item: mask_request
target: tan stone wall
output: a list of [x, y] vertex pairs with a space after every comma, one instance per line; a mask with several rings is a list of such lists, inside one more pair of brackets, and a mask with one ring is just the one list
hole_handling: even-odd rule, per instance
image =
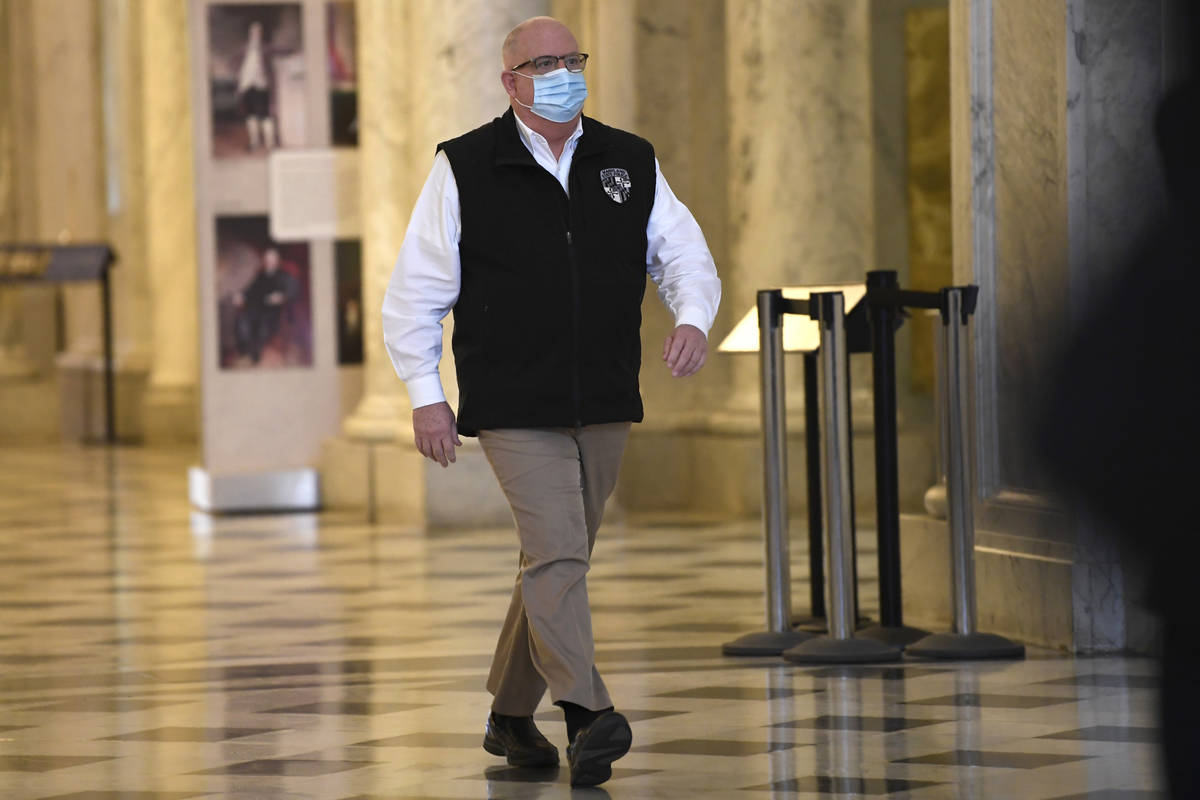
[[[953, 284], [950, 165], [949, 8], [910, 8], [905, 17], [906, 68], [906, 122], [907, 204], [909, 228], [909, 284], [913, 289], [934, 290]], [[907, 324], [912, 325], [911, 378], [913, 388], [925, 395], [932, 395], [934, 379], [934, 322], [929, 315], [915, 314]]]

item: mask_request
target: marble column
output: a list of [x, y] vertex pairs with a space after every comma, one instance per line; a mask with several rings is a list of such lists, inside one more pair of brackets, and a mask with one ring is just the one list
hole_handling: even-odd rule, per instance
[[[727, 4], [727, 91], [730, 118], [729, 151], [730, 266], [724, 301], [740, 311], [754, 306], [756, 290], [776, 286], [859, 281], [874, 263], [874, 212], [870, 64], [870, 9], [867, 0], [806, 0], [791, 4], [762, 0]], [[758, 366], [755, 358], [738, 358], [728, 407], [734, 415], [748, 415], [758, 427]], [[801, 360], [789, 356], [788, 401], [796, 431], [804, 416]], [[856, 370], [853, 394], [859, 421], [868, 418], [869, 401], [862, 397], [867, 377]]]
[[[454, 469], [434, 471], [413, 447], [409, 399], [384, 349], [379, 311], [413, 205], [432, 164], [437, 143], [479, 126], [506, 110], [507, 99], [500, 82], [500, 48], [506, 34], [522, 19], [548, 13], [548, 0], [524, 0], [502, 4], [473, 0], [448, 5], [434, 0], [358, 0], [360, 148], [363, 234], [364, 370], [364, 397], [344, 425], [345, 439], [328, 443], [323, 457], [322, 490], [326, 502], [335, 505], [375, 504], [413, 522], [464, 523], [475, 520], [502, 521], [509, 515], [476, 443], [468, 440]], [[441, 376], [451, 406], [457, 402], [448, 316], [446, 320]], [[473, 508], [460, 503], [465, 493], [473, 497]], [[369, 482], [376, 497], [363, 496]]]
[[363, 240], [362, 251], [364, 322], [364, 396], [343, 427], [349, 436], [360, 441], [396, 441], [406, 437], [410, 427], [407, 396], [391, 365], [384, 347], [379, 313], [391, 270], [406, 228], [410, 206], [408, 147], [410, 128], [409, 96], [415, 83], [408, 77], [414, 69], [425, 71], [413, 58], [405, 39], [413, 4], [378, 0], [356, 0], [358, 55], [360, 61], [358, 95]]
[[[55, 366], [56, 324], [55, 288], [43, 286], [10, 287], [0, 292], [0, 346], [5, 352], [0, 400], [0, 438], [4, 441], [53, 442], [61, 436], [60, 394]], [[21, 0], [0, 1], [0, 109], [0, 238], [23, 241], [39, 239], [38, 218], [38, 141], [37, 88], [33, 81], [35, 57], [30, 4]]]
[[[98, 4], [73, 2], [69, 0], [20, 0], [12, 5], [22, 15], [28, 50], [22, 73], [30, 83], [29, 126], [22, 134], [32, 138], [20, 144], [31, 165], [31, 224], [21, 232], [36, 240], [62, 243], [104, 241], [108, 234], [104, 198], [101, 69]], [[67, 439], [93, 438], [103, 433], [104, 400], [99, 377], [102, 336], [100, 290], [94, 283], [62, 286], [65, 350], [54, 358], [58, 373], [61, 433]]]
[[[715, 226], [724, 288], [722, 316], [711, 337], [714, 346], [755, 302], [756, 290], [771, 287], [859, 280], [874, 263], [875, 216], [871, 74], [871, 18], [868, 0], [800, 0], [786, 4], [770, 0], [724, 3], [722, 28], [699, 37], [724, 51], [708, 61], [721, 63], [723, 74], [705, 76], [692, 66], [698, 111], [715, 114], [710, 88], [714, 79], [725, 82], [723, 121], [710, 124], [709, 135], [719, 133], [723, 151], [718, 159], [695, 159], [682, 165], [680, 187], [696, 182], [701, 197], [723, 189], [724, 219]], [[706, 411], [696, 425], [688, 490], [655, 492], [665, 497], [684, 495], [682, 508], [715, 506], [714, 510], [754, 514], [761, 506], [758, 360], [755, 356], [713, 354], [715, 373], [720, 375], [720, 388], [700, 400]], [[787, 360], [792, 477], [803, 481], [803, 387], [801, 359], [790, 355]], [[641, 7], [637, 26], [646, 43], [669, 47], [672, 32], [686, 26], [682, 12], [674, 23]], [[857, 421], [869, 420], [869, 380], [858, 370], [854, 395]], [[723, 188], [704, 184], [711, 171], [696, 166], [706, 161], [722, 173]], [[704, 115], [695, 113], [690, 121], [694, 133], [705, 129]], [[694, 66], [703, 64], [707, 54], [696, 48], [688, 56]]]
[[[344, 427], [349, 436], [364, 440], [393, 441], [411, 436], [408, 397], [385, 352], [378, 313], [413, 205], [431, 165], [437, 142], [472, 129], [504, 111], [507, 98], [500, 84], [500, 45], [508, 31], [523, 19], [548, 12], [548, 4], [542, 0], [495, 4], [482, 0], [448, 5], [434, 0], [420, 0], [399, 4], [385, 0], [358, 0], [359, 53], [362, 60], [360, 87], [361, 162], [369, 167], [362, 174], [364, 304], [369, 312], [365, 321], [364, 398]], [[442, 378], [451, 405], [457, 401], [447, 319]], [[416, 83], [404, 77], [417, 68], [425, 77]]]
[[152, 301], [150, 312], [151, 371], [144, 406], [145, 436], [150, 441], [187, 441], [195, 439], [197, 422], [197, 292], [193, 154], [188, 55], [187, 4], [184, 0], [163, 0], [149, 3], [134, 2], [140, 17], [141, 76], [142, 198], [144, 213], [144, 257]]
[[[11, 241], [16, 237], [14, 162], [15, 158], [13, 118], [15, 113], [9, 76], [13, 74], [10, 49], [9, 0], [0, 1], [0, 66], [6, 77], [0, 81], [0, 242]], [[0, 382], [26, 379], [33, 376], [36, 371], [26, 352], [22, 337], [20, 289], [8, 288], [0, 291]]]
[[[628, 53], [612, 53], [603, 63], [607, 80], [618, 67], [626, 66], [636, 92], [628, 125], [653, 144], [662, 172], [674, 192], [697, 219], [724, 279], [731, 275], [724, 234], [729, 209], [726, 192], [727, 122], [722, 109], [714, 104], [713, 87], [723, 84], [725, 73], [725, 4], [719, 0], [638, 0], [626, 21]], [[727, 390], [731, 359], [714, 357], [695, 378], [674, 379], [661, 360], [662, 343], [674, 328], [674, 319], [654, 294], [648, 291], [643, 310], [643, 364], [641, 386], [648, 417], [638, 433], [653, 429], [672, 433], [705, 425], [708, 410], [721, 403]], [[735, 318], [727, 302], [712, 332], [716, 344]], [[603, 103], [588, 111], [600, 115], [609, 110]], [[617, 65], [607, 63], [614, 55], [623, 61]]]
[[143, 401], [150, 360], [149, 346], [150, 332], [148, 321], [151, 307], [144, 250], [145, 227], [144, 222], [143, 185], [141, 75], [142, 71], [139, 4], [132, 0], [104, 0], [100, 4], [102, 63], [103, 136], [108, 240], [119, 257], [111, 281], [118, 434], [122, 439], [141, 439], [143, 431]]
[[640, 107], [638, 77], [648, 77], [640, 67], [637, 45], [638, 0], [551, 0], [549, 14], [560, 20], [573, 31], [581, 47], [590, 57], [586, 72], [589, 94], [585, 109], [587, 115], [624, 130], [636, 130], [636, 114]]
[[[874, 265], [874, 212], [870, 86], [869, 3], [865, 0], [803, 0], [797, 3], [749, 0], [727, 4], [727, 90], [730, 107], [730, 140], [731, 280], [727, 281], [726, 300], [740, 310], [752, 307], [757, 289], [772, 286], [857, 281]], [[757, 408], [757, 367], [743, 360], [736, 382], [736, 407]], [[800, 384], [789, 378], [789, 400], [800, 397]]]
[[[98, 7], [89, 3], [82, 4], [69, 0], [27, 0], [34, 51], [34, 79], [38, 88], [36, 97], [39, 239], [64, 243], [103, 240], [106, 234], [101, 126], [102, 122]], [[74, 286], [64, 288], [67, 351], [59, 364], [73, 364], [97, 358], [101, 348], [99, 293], [95, 286]]]

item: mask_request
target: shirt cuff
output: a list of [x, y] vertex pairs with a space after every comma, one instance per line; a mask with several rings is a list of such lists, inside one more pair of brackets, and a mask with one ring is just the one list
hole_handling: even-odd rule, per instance
[[707, 339], [711, 322], [705, 312], [696, 308], [683, 308], [676, 316], [675, 323], [677, 327], [684, 324], [691, 325], [699, 329], [703, 333]]
[[442, 402], [446, 400], [438, 371], [405, 381], [411, 404], [414, 409]]

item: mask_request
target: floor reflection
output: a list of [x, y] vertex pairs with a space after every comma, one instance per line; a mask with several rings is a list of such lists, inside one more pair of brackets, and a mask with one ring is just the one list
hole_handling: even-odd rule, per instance
[[[634, 730], [634, 746], [602, 788], [570, 789], [568, 771], [511, 768], [480, 748], [489, 699], [483, 684], [512, 578], [516, 539], [510, 530], [430, 531], [343, 513], [217, 518], [195, 513], [185, 504], [188, 454], [182, 451], [7, 449], [0, 456], [0, 800], [462, 800], [484, 798], [811, 798], [856, 795], [920, 798], [1056, 798], [1107, 790], [1133, 796], [1158, 790], [1155, 666], [1139, 658], [1074, 659], [1043, 651], [1024, 662], [801, 668], [773, 659], [724, 659], [719, 647], [732, 633], [762, 624], [760, 523], [660, 519], [649, 525], [630, 520], [603, 530], [589, 582], [601, 670]], [[538, 725], [562, 751], [566, 745], [562, 714], [547, 701], [537, 714]], [[875, 584], [868, 578], [861, 589], [865, 613], [874, 614]], [[865, 536], [862, 576], [873, 575], [872, 537]]]

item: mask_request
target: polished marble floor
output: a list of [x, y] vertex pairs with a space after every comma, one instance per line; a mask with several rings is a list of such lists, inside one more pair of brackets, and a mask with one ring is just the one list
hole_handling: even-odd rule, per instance
[[[479, 747], [488, 701], [483, 678], [514, 574], [514, 535], [508, 530], [426, 531], [332, 514], [211, 518], [190, 512], [184, 500], [187, 453], [141, 449], [0, 449], [0, 800], [187, 800], [194, 798], [373, 800], [480, 798], [825, 798], [839, 796], [935, 798], [1157, 798], [1154, 663], [1138, 658], [1077, 659], [1034, 649], [1023, 662], [946, 664], [909, 661], [890, 667], [800, 668], [775, 660], [722, 658], [720, 643], [762, 625], [761, 545], [757, 523], [670, 519], [625, 520], [602, 530], [590, 582], [601, 671], [634, 729], [634, 747], [602, 788], [570, 791], [565, 772], [510, 769]], [[566, 728], [548, 703], [538, 723], [561, 748]], [[863, 610], [874, 602], [870, 551], [862, 553]], [[797, 568], [796, 598], [807, 598], [803, 569]]]

